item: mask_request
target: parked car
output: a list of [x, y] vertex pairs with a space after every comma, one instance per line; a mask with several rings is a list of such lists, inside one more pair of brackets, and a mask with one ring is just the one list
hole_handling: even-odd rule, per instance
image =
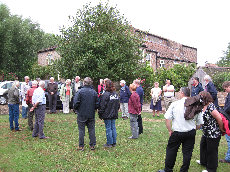
[[5, 105], [3, 104], [7, 104], [8, 97], [6, 93], [5, 92], [12, 87], [14, 81], [3, 81], [5, 82], [1, 82], [0, 85], [0, 104]]

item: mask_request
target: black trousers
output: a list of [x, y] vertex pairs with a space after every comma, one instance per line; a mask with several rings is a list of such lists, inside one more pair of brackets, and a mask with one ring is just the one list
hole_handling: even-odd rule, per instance
[[200, 144], [200, 163], [205, 166], [206, 166], [208, 172], [216, 172], [216, 170], [218, 166], [218, 148], [221, 137], [221, 136], [217, 138], [208, 138], [204, 136], [202, 136]]
[[138, 115], [137, 122], [138, 122], [139, 134], [142, 134], [143, 132], [143, 128], [142, 119], [141, 115]]
[[85, 126], [87, 126], [89, 135], [90, 142], [89, 145], [91, 146], [95, 146], [96, 144], [95, 128], [95, 119], [86, 119], [88, 120], [84, 121], [77, 120], [79, 133], [79, 147], [84, 147], [84, 142], [85, 130]]
[[195, 142], [196, 129], [195, 131], [195, 129], [188, 132], [180, 132], [174, 131], [170, 137], [168, 141], [168, 144], [166, 150], [165, 168], [165, 172], [173, 172], [173, 168], [175, 164], [177, 153], [180, 146], [182, 144], [183, 161], [183, 165], [181, 167], [180, 172], [187, 172], [189, 168], [192, 154]]
[[48, 94], [49, 104], [49, 109], [51, 113], [56, 113], [57, 98], [57, 93], [52, 95], [50, 94]]

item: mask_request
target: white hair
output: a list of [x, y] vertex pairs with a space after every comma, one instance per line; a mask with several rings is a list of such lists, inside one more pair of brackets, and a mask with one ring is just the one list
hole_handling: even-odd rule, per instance
[[40, 81], [39, 84], [39, 86], [45, 86], [45, 81]]
[[209, 75], [205, 75], [204, 78], [204, 80], [212, 81], [211, 77]]
[[32, 80], [32, 85], [37, 85], [38, 83], [35, 79], [33, 82]]
[[78, 76], [76, 76], [75, 79], [78, 78], [80, 81], [80, 77]]
[[67, 83], [67, 82], [71, 83], [71, 81], [72, 80], [68, 79], [64, 82]]
[[28, 79], [27, 78], [29, 79], [29, 76], [25, 76], [24, 79]]
[[51, 77], [50, 80], [54, 80], [54, 77]]
[[126, 84], [125, 80], [121, 80], [120, 83]]
[[20, 82], [16, 80], [15, 82], [14, 80], [13, 86], [19, 86], [20, 84]]

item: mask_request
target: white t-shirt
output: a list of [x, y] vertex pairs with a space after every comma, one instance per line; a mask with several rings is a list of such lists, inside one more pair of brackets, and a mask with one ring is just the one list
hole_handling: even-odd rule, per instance
[[202, 112], [196, 115], [195, 116], [193, 119], [189, 120], [185, 120], [184, 116], [185, 110], [184, 104], [186, 99], [186, 97], [185, 97], [181, 99], [172, 103], [169, 107], [167, 111], [164, 116], [167, 119], [172, 120], [172, 130], [174, 131], [183, 132], [187, 132], [193, 130], [191, 129], [196, 129], [196, 125], [199, 125], [204, 123], [203, 121]]
[[161, 88], [157, 87], [159, 88], [155, 88], [155, 87], [151, 89], [152, 98], [157, 97], [159, 97], [159, 94], [161, 90]]
[[[174, 97], [174, 91], [173, 92], [165, 91], [164, 92], [164, 97]], [[166, 90], [172, 90], [173, 89], [174, 90], [174, 86], [172, 85], [168, 85], [170, 86], [164, 86], [163, 88], [167, 87], [166, 88], [168, 89]]]

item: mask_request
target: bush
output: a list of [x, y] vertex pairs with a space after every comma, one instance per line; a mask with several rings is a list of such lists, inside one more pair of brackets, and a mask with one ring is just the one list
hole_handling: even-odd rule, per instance
[[223, 82], [226, 81], [230, 81], [230, 73], [228, 72], [222, 72], [224, 73], [219, 73], [215, 74], [212, 78], [214, 84], [215, 84], [217, 91], [224, 91], [222, 87]]
[[49, 79], [50, 77], [54, 77], [57, 81], [58, 77], [58, 73], [60, 72], [57, 71], [55, 63], [52, 65], [45, 66], [41, 66], [36, 63], [35, 63], [32, 68], [32, 71], [31, 78], [36, 79], [36, 78], [40, 78], [44, 80], [45, 79]]
[[11, 73], [5, 73], [7, 72], [0, 71], [0, 79], [1, 83], [3, 81], [13, 81], [18, 79], [18, 78], [15, 73], [9, 72]]

